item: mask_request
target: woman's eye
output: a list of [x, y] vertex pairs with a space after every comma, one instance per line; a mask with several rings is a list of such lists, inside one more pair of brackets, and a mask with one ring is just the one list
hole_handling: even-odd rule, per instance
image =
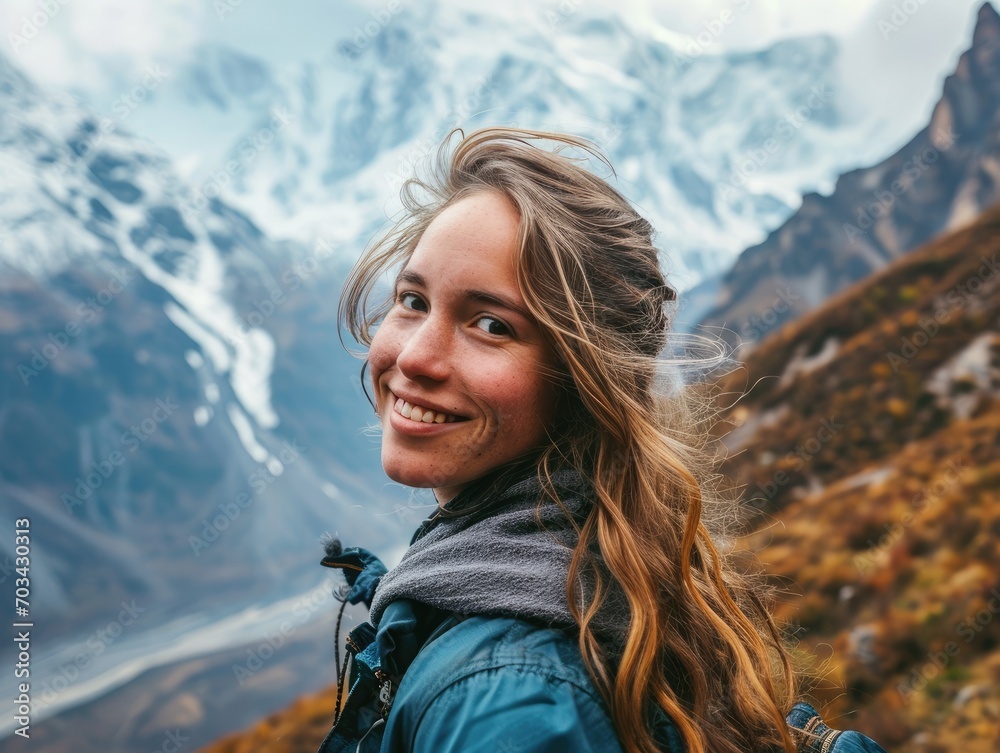
[[[397, 297], [397, 301], [406, 308], [409, 308], [413, 310], [425, 310], [423, 309], [415, 308], [415, 306], [423, 305], [423, 301], [415, 293], [409, 292], [399, 293]], [[408, 305], [407, 301], [412, 301], [414, 305]]]
[[477, 326], [490, 334], [497, 335], [510, 335], [511, 332], [508, 326], [496, 318], [484, 316], [477, 320], [476, 325]]

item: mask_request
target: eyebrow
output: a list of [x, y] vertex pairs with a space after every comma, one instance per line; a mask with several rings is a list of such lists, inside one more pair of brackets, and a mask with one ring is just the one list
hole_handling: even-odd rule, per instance
[[[507, 309], [518, 314], [528, 321], [533, 322], [534, 318], [522, 307], [508, 297], [503, 295], [475, 289], [466, 289], [463, 296], [469, 301], [490, 303]], [[397, 276], [394, 287], [406, 282], [421, 286], [428, 287], [422, 275], [412, 270], [404, 269]]]

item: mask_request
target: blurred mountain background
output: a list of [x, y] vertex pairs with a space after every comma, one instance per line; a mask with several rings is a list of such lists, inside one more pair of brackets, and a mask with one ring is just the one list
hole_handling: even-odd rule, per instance
[[[1000, 569], [997, 438], [1000, 338], [997, 307], [1000, 177], [1000, 18], [989, 3], [969, 9], [965, 35], [941, 43], [965, 51], [922, 83], [930, 99], [864, 103], [856, 69], [864, 54], [916, 33], [935, 10], [876, 3], [863, 18], [873, 44], [829, 34], [783, 35], [736, 46], [744, 3], [725, 3], [685, 35], [648, 16], [579, 3], [477, 10], [442, 2], [345, 8], [334, 32], [290, 52], [284, 64], [219, 38], [194, 44], [182, 60], [125, 67], [81, 56], [79, 76], [51, 48], [59, 22], [83, 23], [68, 6], [43, 29], [28, 11], [6, 14], [8, 47], [0, 55], [0, 503], [6, 519], [32, 519], [33, 698], [32, 750], [76, 752], [198, 747], [240, 728], [216, 750], [293, 750], [315, 748], [332, 721], [334, 578], [318, 566], [324, 536], [336, 534], [396, 562], [433, 500], [390, 483], [382, 472], [356, 359], [342, 348], [336, 334], [336, 296], [349, 265], [399, 207], [396, 193], [451, 128], [506, 123], [589, 135], [609, 154], [620, 187], [657, 228], [668, 271], [683, 292], [678, 327], [725, 336], [747, 365], [719, 385], [731, 396], [753, 388], [725, 412], [723, 470], [744, 488], [753, 533], [743, 543], [786, 590], [780, 615], [793, 626], [804, 662], [823, 662], [816, 698], [894, 750], [995, 750], [1000, 706], [999, 634], [990, 605]], [[188, 31], [180, 1], [169, 25], [136, 37], [151, 50]], [[212, 9], [212, 23], [250, 24], [251, 9], [223, 1]], [[2, 588], [13, 595], [13, 534], [0, 543]], [[15, 750], [14, 722], [3, 718], [0, 749]], [[94, 36], [109, 1], [74, 32]], [[88, 76], [110, 82], [111, 97], [87, 89]], [[318, 26], [319, 7], [288, 27]], [[348, 625], [366, 617], [349, 608]]]

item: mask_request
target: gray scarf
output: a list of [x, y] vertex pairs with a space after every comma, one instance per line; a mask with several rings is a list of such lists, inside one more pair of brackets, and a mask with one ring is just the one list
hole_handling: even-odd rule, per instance
[[[546, 499], [540, 511], [541, 529], [536, 521], [536, 510], [543, 494], [539, 481], [532, 475], [514, 483], [492, 498], [488, 514], [445, 518], [432, 516], [418, 531], [400, 563], [381, 578], [371, 605], [371, 622], [377, 625], [386, 606], [393, 600], [406, 598], [460, 614], [511, 616], [537, 622], [547, 627], [574, 628], [576, 624], [568, 608], [566, 593], [568, 570], [577, 537], [572, 525], [558, 505]], [[612, 587], [608, 598], [590, 627], [612, 656], [619, 652], [628, 631], [629, 609], [624, 593], [597, 557], [604, 583]], [[560, 500], [580, 526], [593, 504], [591, 488], [576, 471], [564, 470], [552, 475]], [[591, 576], [582, 576], [583, 594], [592, 597]]]

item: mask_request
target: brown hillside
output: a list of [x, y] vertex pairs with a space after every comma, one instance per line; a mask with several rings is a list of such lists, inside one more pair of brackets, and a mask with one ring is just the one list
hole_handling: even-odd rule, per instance
[[727, 413], [736, 428], [722, 439], [731, 453], [722, 466], [726, 476], [746, 485], [743, 495], [758, 512], [755, 531], [741, 542], [788, 593], [778, 615], [796, 627], [801, 654], [826, 676], [814, 694], [832, 718], [856, 710], [843, 724], [867, 732], [894, 751], [994, 751], [1000, 749], [1000, 299], [1000, 207], [995, 207], [966, 229], [932, 242], [843, 293], [767, 340], [750, 355], [745, 370], [729, 375], [722, 385], [731, 394], [753, 386]]
[[318, 693], [302, 697], [290, 706], [263, 719], [250, 729], [231, 734], [212, 744], [201, 749], [201, 753], [311, 753], [318, 749], [333, 723], [333, 713], [336, 701], [336, 686], [334, 685]]

